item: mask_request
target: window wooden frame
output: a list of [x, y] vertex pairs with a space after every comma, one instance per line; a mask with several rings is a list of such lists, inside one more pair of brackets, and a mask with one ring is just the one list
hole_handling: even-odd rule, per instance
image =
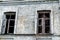
[[[5, 12], [4, 15], [10, 15], [10, 18], [5, 20], [7, 21], [8, 19], [8, 25], [7, 30], [7, 34], [13, 34], [14, 32], [13, 33], [9, 33], [9, 28], [10, 26], [9, 25], [11, 20], [14, 21], [14, 25], [15, 25], [15, 18], [13, 19], [11, 19], [11, 15], [15, 15], [16, 18], [16, 12]], [[15, 26], [13, 26], [13, 27], [14, 27]], [[6, 28], [6, 27], [5, 26], [5, 28]]]
[[[42, 26], [42, 29], [41, 30], [43, 31], [41, 33], [37, 32], [38, 34], [50, 34], [50, 32], [49, 33], [45, 33], [45, 20], [50, 20], [50, 17], [49, 18], [45, 18], [45, 16], [43, 18], [40, 18], [38, 17], [38, 19], [37, 19], [37, 28], [38, 28], [38, 26]], [[49, 13], [49, 16], [50, 16], [50, 13], [51, 11], [50, 10], [39, 10], [37, 12], [39, 16], [39, 12], [40, 14], [46, 14], [46, 13]], [[38, 22], [39, 20], [42, 20], [42, 24], [41, 25], [38, 24], [39, 22]], [[36, 30], [39, 31], [38, 29]], [[49, 31], [51, 30], [49, 29]], [[50, 25], [49, 26], [50, 26]], [[50, 28], [50, 27], [49, 27]]]

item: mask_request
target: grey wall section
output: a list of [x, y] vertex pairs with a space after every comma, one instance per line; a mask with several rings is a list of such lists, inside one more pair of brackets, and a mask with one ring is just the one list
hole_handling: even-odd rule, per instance
[[[17, 27], [18, 25], [17, 30], [17, 32], [15, 33], [20, 34], [35, 34], [35, 19], [34, 21], [35, 17], [35, 10], [34, 6], [25, 5], [24, 4], [22, 8], [22, 6], [20, 7], [19, 8], [18, 21]], [[18, 31], [19, 29], [19, 33]]]
[[[49, 40], [47, 39], [52, 40], [60, 40], [60, 35], [59, 37], [60, 33], [60, 10], [57, 8], [59, 8], [59, 4], [57, 3], [51, 3], [47, 4], [41, 3], [41, 4], [32, 5], [34, 4], [27, 5], [14, 5], [10, 6], [12, 5], [5, 6], [7, 5], [3, 6], [0, 6], [0, 34], [1, 34], [2, 31], [1, 31], [3, 19], [4, 13], [5, 12], [13, 11], [16, 12], [15, 26], [14, 29], [14, 34], [20, 34], [18, 35], [0, 35], [0, 36], [0, 40], [46, 40], [44, 39]], [[51, 28], [51, 32], [53, 35], [44, 36], [36, 35], [33, 36], [29, 34], [36, 34], [37, 32], [36, 33], [37, 29], [37, 10], [51, 10], [50, 17], [51, 22], [50, 20], [51, 26], [50, 24]], [[27, 35], [28, 33], [29, 35], [30, 36]], [[21, 36], [21, 34], [22, 34], [22, 35]], [[23, 34], [24, 34], [24, 35], [23, 36]], [[25, 36], [25, 34], [26, 34], [26, 35]]]
[[54, 17], [54, 34], [56, 35], [60, 35], [60, 31], [59, 24], [60, 26], [59, 21], [60, 21], [59, 18], [59, 13], [60, 15], [59, 10], [59, 5], [55, 5], [57, 4], [53, 5], [53, 9]]
[[[59, 15], [58, 11], [59, 13], [58, 9], [59, 5], [58, 7], [58, 3], [54, 3], [52, 4], [44, 4], [30, 5], [24, 5], [10, 6], [0, 6], [0, 10], [1, 8], [0, 13], [1, 16], [0, 21], [1, 19], [0, 23], [1, 21], [0, 26], [0, 34], [2, 32], [1, 29], [2, 25], [2, 21], [3, 17], [2, 19], [4, 12], [7, 12], [12, 11], [16, 12], [16, 17], [14, 30], [14, 34], [36, 34], [37, 32], [36, 33], [37, 29], [37, 10], [51, 10], [50, 17], [51, 23], [50, 21], [51, 25], [51, 33], [54, 34], [58, 35], [59, 34], [60, 36], [60, 32], [59, 29], [60, 31], [59, 22], [59, 17], [58, 13]], [[57, 5], [57, 6], [56, 7], [56, 5]]]
[[0, 35], [0, 40], [60, 40], [60, 37], [56, 36], [26, 36], [22, 35], [24, 36], [18, 35]]
[[60, 1], [58, 0], [0, 0], [3, 1]]
[[35, 40], [37, 39], [33, 36], [18, 36], [6, 35], [8, 36], [4, 35], [6, 36], [0, 36], [0, 40]]
[[0, 7], [0, 17], [1, 15], [0, 20], [0, 35], [1, 33], [2, 25], [3, 15], [2, 11], [2, 7]]

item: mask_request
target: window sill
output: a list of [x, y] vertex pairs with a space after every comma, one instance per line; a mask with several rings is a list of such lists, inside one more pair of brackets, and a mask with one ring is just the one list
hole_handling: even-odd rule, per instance
[[14, 36], [12, 35], [21, 36], [35, 36], [37, 34], [0, 34], [1, 35], [11, 35]]
[[35, 35], [42, 36], [49, 36], [54, 34], [48, 33], [43, 33], [45, 34], [39, 33], [38, 33]]

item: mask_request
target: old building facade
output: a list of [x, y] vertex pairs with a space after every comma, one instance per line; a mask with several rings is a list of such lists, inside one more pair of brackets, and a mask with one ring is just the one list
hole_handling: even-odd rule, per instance
[[34, 1], [35, 0], [28, 1], [30, 0], [21, 1], [17, 0], [19, 1], [16, 1], [12, 0], [14, 1], [8, 0], [6, 1], [4, 0], [0, 2], [0, 40], [60, 40], [60, 4], [59, 0], [57, 1], [43, 1], [45, 0], [41, 1], [42, 0], [38, 1], [40, 0], [36, 0]]

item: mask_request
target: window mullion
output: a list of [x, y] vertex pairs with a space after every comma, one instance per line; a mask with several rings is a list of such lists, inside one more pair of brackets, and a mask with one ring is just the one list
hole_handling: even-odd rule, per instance
[[44, 19], [44, 34], [45, 32], [45, 17]]
[[44, 24], [44, 18], [42, 18], [42, 32], [44, 35], [44, 26], [45, 22]]
[[10, 19], [8, 19], [8, 22], [7, 33], [9, 33], [9, 27]]
[[[7, 19], [8, 23], [9, 24], [9, 19]], [[8, 27], [7, 28], [6, 32], [7, 31], [8, 34]], [[9, 26], [8, 24], [7, 27], [8, 26]]]
[[9, 30], [10, 24], [9, 26], [10, 23], [11, 15], [10, 13], [10, 17], [8, 21], [8, 31], [7, 31], [9, 34]]
[[10, 17], [8, 23], [8, 31], [7, 31], [9, 34], [9, 30], [10, 24], [9, 26], [10, 23], [11, 15], [10, 13]]

